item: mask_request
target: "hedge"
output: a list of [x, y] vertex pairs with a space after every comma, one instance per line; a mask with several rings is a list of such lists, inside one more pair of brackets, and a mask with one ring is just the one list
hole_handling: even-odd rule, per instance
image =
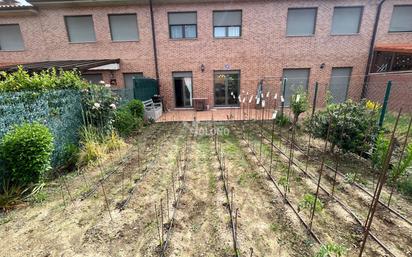
[[66, 90], [52, 90], [40, 92], [27, 91], [17, 92], [6, 92], [0, 93], [0, 139], [16, 124], [38, 122], [47, 126], [53, 134], [54, 142], [54, 151], [52, 157], [52, 166], [55, 167], [61, 164], [67, 144], [78, 144], [79, 136], [78, 131], [82, 124], [81, 93], [79, 90], [68, 89]]

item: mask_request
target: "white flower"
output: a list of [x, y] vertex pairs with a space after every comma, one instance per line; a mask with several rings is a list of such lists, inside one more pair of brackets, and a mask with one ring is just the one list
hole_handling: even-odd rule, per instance
[[116, 105], [113, 103], [109, 105], [111, 106], [110, 107], [115, 110], [116, 109]]
[[94, 103], [93, 108], [94, 109], [99, 109], [100, 107], [100, 103]]
[[108, 84], [105, 84], [106, 89], [107, 88], [110, 88], [111, 86], [111, 85], [107, 83]]
[[99, 84], [105, 85], [104, 84], [106, 83], [102, 80], [98, 82], [100, 83]]

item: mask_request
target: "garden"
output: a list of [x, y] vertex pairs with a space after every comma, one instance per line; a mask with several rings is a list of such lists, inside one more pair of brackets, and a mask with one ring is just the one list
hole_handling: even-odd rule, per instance
[[[236, 120], [184, 123], [178, 122], [156, 123], [144, 119], [144, 105], [138, 100], [123, 102], [104, 84], [95, 85], [84, 82], [77, 72], [52, 70], [30, 74], [21, 69], [14, 73], [0, 75], [0, 120], [0, 242], [1, 256], [299, 256], [318, 257], [325, 256], [412, 256], [412, 178], [410, 168], [412, 164], [412, 144], [409, 139], [412, 120], [407, 113], [387, 113], [384, 125], [379, 127], [379, 115], [383, 107], [370, 101], [353, 102], [349, 100], [339, 104], [328, 103], [325, 108], [312, 109], [309, 97], [304, 91], [292, 95], [290, 111], [284, 110], [283, 102], [267, 93], [260, 109], [251, 109], [244, 95], [237, 113], [243, 119]], [[251, 120], [251, 111], [260, 113], [261, 119]]]

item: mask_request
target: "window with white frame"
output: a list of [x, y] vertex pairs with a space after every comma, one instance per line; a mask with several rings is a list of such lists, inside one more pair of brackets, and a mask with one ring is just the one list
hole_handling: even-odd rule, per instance
[[193, 38], [197, 38], [197, 13], [195, 12], [174, 12], [172, 13], [168, 13], [169, 31], [170, 38], [175, 39]]
[[214, 38], [222, 38], [239, 37], [241, 36], [242, 18], [242, 11], [214, 11], [213, 14]]

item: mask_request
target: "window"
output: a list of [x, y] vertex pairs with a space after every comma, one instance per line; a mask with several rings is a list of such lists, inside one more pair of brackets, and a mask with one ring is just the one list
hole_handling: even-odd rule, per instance
[[13, 51], [24, 50], [24, 45], [19, 25], [17, 24], [9, 24], [5, 25], [0, 25], [0, 51]]
[[317, 12], [317, 8], [288, 8], [287, 25], [287, 36], [309, 36], [315, 33], [316, 20]]
[[138, 35], [137, 18], [136, 14], [110, 14], [109, 17], [110, 28], [112, 41], [137, 41], [138, 39]]
[[216, 106], [238, 106], [239, 104], [238, 97], [240, 93], [240, 71], [214, 71], [214, 101]]
[[193, 93], [192, 84], [192, 72], [173, 72], [173, 76], [174, 86], [175, 93], [176, 107], [191, 107], [193, 103], [192, 102]]
[[412, 54], [410, 53], [387, 52], [383, 52], [379, 51], [375, 52], [372, 69], [372, 72], [377, 73], [384, 72], [403, 71], [412, 70]]
[[360, 26], [363, 9], [362, 7], [335, 7], [333, 17], [332, 28], [331, 32], [333, 35], [337, 35], [354, 34], [359, 33]]
[[240, 11], [214, 11], [213, 14], [214, 38], [221, 38], [240, 37], [241, 35], [242, 16], [242, 12]]
[[346, 101], [352, 69], [353, 68], [347, 67], [343, 68], [332, 68], [331, 80], [329, 89], [332, 97], [332, 102], [335, 103], [341, 103], [345, 101]]
[[286, 79], [284, 83], [284, 90], [283, 94], [285, 102], [285, 106], [289, 106], [290, 104], [290, 99], [295, 92], [302, 89], [306, 91], [308, 87], [310, 69], [306, 69], [302, 68], [304, 69], [284, 69], [283, 74], [283, 78]]
[[197, 13], [195, 12], [180, 12], [178, 13], [168, 13], [169, 28], [169, 32], [170, 38], [174, 39], [191, 38], [196, 38], [197, 36]]
[[412, 5], [400, 5], [398, 6], [394, 6], [391, 20], [390, 25], [389, 32], [412, 32]]
[[65, 20], [69, 41], [73, 43], [91, 42], [95, 42], [96, 40], [93, 22], [93, 19], [91, 15], [86, 15], [88, 16], [65, 16]]
[[100, 81], [103, 81], [103, 78], [101, 73], [96, 73], [92, 74], [82, 74], [82, 78], [88, 82], [94, 84], [100, 84]]

